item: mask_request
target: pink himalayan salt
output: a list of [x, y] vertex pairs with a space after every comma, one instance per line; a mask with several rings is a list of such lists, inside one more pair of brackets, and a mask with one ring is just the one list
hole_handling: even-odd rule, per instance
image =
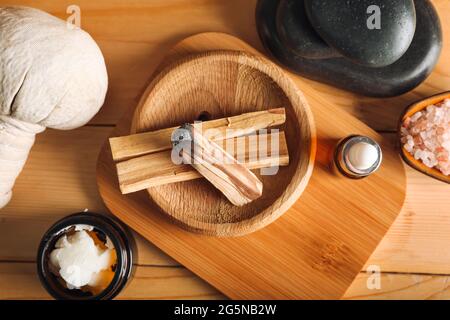
[[401, 131], [402, 138], [401, 140], [404, 147], [416, 160], [421, 160], [427, 166], [431, 168], [434, 167], [439, 170], [445, 175], [450, 175], [450, 161], [449, 157], [450, 153], [450, 99], [446, 99], [437, 105], [430, 105], [425, 109], [414, 114], [410, 117], [406, 118], [402, 126]]

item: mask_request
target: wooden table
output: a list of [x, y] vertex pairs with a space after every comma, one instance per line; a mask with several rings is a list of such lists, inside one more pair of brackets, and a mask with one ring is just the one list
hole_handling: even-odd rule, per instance
[[[85, 127], [69, 132], [49, 130], [39, 136], [24, 170], [16, 183], [13, 201], [0, 212], [0, 299], [21, 299], [50, 298], [39, 283], [35, 270], [35, 258], [38, 242], [45, 231], [55, 221], [69, 214], [87, 208], [92, 211], [107, 212], [97, 191], [95, 176], [95, 164], [100, 147], [124, 111], [136, 104], [154, 68], [168, 48], [186, 36], [205, 31], [222, 31], [238, 36], [257, 48], [262, 49], [256, 33], [254, 18], [255, 0], [136, 0], [132, 1], [110, 0], [79, 0], [83, 27], [97, 40], [105, 56], [109, 70], [110, 84], [107, 100], [101, 112]], [[345, 299], [450, 299], [450, 186], [427, 177], [407, 168], [408, 186], [406, 203], [402, 212], [366, 265], [345, 295]], [[450, 0], [433, 0], [441, 16], [445, 36], [443, 53], [436, 69], [427, 81], [414, 91], [400, 97], [382, 100], [357, 96], [310, 81], [312, 85], [337, 104], [383, 134], [394, 139], [397, 120], [404, 107], [417, 99], [450, 89]], [[139, 253], [135, 277], [119, 297], [125, 299], [213, 299], [224, 298], [220, 293], [148, 242], [136, 235]], [[66, 8], [74, 1], [24, 0], [10, 1], [0, 0], [0, 5], [25, 5], [39, 8], [62, 18], [67, 18]], [[381, 267], [381, 290], [367, 290], [367, 270], [372, 264]]]

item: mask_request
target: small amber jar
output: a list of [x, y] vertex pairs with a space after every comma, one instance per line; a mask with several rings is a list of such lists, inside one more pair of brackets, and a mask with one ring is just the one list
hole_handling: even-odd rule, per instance
[[[37, 260], [37, 270], [41, 283], [51, 296], [59, 300], [107, 300], [112, 299], [119, 294], [126, 285], [132, 274], [133, 264], [134, 241], [127, 228], [114, 218], [107, 216], [88, 212], [84, 212], [71, 215], [55, 223], [45, 234], [42, 239], [38, 249]], [[95, 294], [77, 289], [68, 289], [62, 282], [60, 277], [51, 271], [50, 262], [50, 254], [55, 247], [56, 242], [72, 228], [78, 225], [84, 225], [93, 227], [94, 232], [101, 238], [108, 237], [111, 241], [116, 252], [117, 260], [114, 269], [114, 275], [108, 286], [99, 293]]]

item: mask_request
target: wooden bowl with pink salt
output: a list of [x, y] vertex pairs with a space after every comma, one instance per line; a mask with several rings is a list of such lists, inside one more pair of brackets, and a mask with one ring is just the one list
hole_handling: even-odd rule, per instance
[[401, 145], [401, 155], [405, 162], [415, 169], [434, 178], [450, 184], [450, 91], [439, 94], [435, 95], [417, 102], [408, 107], [401, 118], [399, 126], [399, 133]]

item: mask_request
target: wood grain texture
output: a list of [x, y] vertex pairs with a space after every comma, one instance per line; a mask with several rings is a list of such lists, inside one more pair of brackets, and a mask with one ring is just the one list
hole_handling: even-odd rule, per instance
[[[447, 261], [449, 257], [447, 247], [449, 242], [450, 218], [450, 185], [431, 178], [405, 165], [406, 166], [408, 186], [406, 199], [402, 211], [365, 266], [364, 271], [370, 265], [379, 266], [382, 272], [433, 274], [445, 275], [450, 274], [449, 262], [442, 263], [443, 260]], [[383, 135], [393, 143], [398, 143], [398, 134], [391, 133]]]
[[[0, 247], [0, 260], [34, 261], [39, 240], [52, 223], [69, 214], [86, 208], [104, 213], [106, 209], [95, 189], [95, 166], [98, 152], [112, 129], [103, 127], [85, 127], [71, 132], [46, 131], [38, 137], [23, 173], [19, 178], [15, 188], [16, 196], [9, 206], [0, 211], [0, 243], [9, 243]], [[406, 166], [408, 185], [405, 205], [401, 213], [367, 264], [379, 264], [385, 272], [408, 272], [450, 274], [450, 252], [448, 251], [450, 223], [450, 186], [421, 174]], [[148, 241], [139, 238], [139, 264], [167, 265], [175, 263]], [[395, 141], [395, 134], [383, 134], [388, 141]], [[83, 161], [76, 160], [76, 156], [82, 154]], [[8, 241], [17, 234], [16, 241]]]
[[[222, 141], [224, 138], [229, 139], [254, 133], [258, 130], [283, 124], [286, 120], [286, 116], [284, 108], [275, 109], [253, 112], [225, 118], [202, 122], [197, 124], [204, 131], [209, 130], [208, 137], [211, 141]], [[170, 128], [166, 128], [158, 130], [138, 133], [121, 137], [113, 137], [109, 139], [112, 155], [114, 161], [121, 161], [130, 158], [172, 149], [172, 134], [179, 126]], [[199, 116], [203, 115], [200, 112]]]
[[441, 275], [411, 274], [383, 273], [380, 276], [380, 288], [368, 289], [367, 283], [369, 279], [370, 275], [366, 273], [360, 273], [346, 293], [343, 298], [347, 300], [450, 300], [450, 277]]
[[[116, 299], [186, 299], [190, 300], [201, 299], [222, 299], [225, 297], [208, 284], [200, 280], [191, 272], [182, 267], [161, 267], [135, 266], [133, 277], [126, 287], [119, 295]], [[40, 284], [36, 271], [36, 267], [35, 263], [0, 263], [0, 299], [52, 299]]]
[[[228, 236], [244, 235], [264, 227], [282, 215], [300, 196], [307, 184], [312, 172], [316, 146], [315, 129], [309, 107], [302, 94], [291, 80], [272, 64], [257, 56], [229, 50], [193, 54], [181, 59], [169, 59], [160, 67], [161, 71], [156, 74], [136, 108], [131, 125], [131, 133], [156, 130], [184, 123], [191, 123], [206, 111], [213, 119], [237, 116], [251, 112], [268, 111], [274, 118], [272, 109], [277, 106], [285, 106], [285, 115], [275, 111], [276, 115], [286, 122], [281, 127], [286, 136], [290, 159], [289, 166], [279, 168], [274, 175], [266, 174], [262, 171], [256, 173], [264, 185], [263, 195], [255, 201], [245, 206], [234, 206], [216, 189], [211, 187], [210, 183], [204, 179], [156, 187], [148, 189], [152, 202], [163, 212], [174, 218], [177, 223], [191, 231], [209, 235]], [[238, 121], [237, 128], [242, 127]]]
[[[125, 289], [116, 299], [186, 299], [190, 300], [201, 299], [227, 299], [223, 295], [183, 267], [160, 267], [136, 266], [133, 277]], [[372, 300], [381, 299], [415, 299], [446, 300], [450, 299], [450, 276], [410, 274], [397, 274], [393, 273], [381, 274], [380, 289], [367, 289], [368, 274], [360, 273], [342, 298], [347, 300], [366, 299]], [[41, 285], [35, 271], [35, 263], [4, 263], [0, 264], [0, 299], [52, 299]]]
[[[0, 247], [0, 261], [34, 261], [40, 239], [51, 225], [58, 220], [70, 214], [82, 211], [86, 208], [93, 212], [106, 213], [107, 211], [98, 193], [95, 174], [97, 157], [100, 149], [104, 142], [110, 134], [112, 128], [104, 127], [84, 127], [76, 130], [64, 132], [53, 130], [47, 130], [38, 137], [30, 155], [31, 159], [27, 163], [14, 188], [15, 196], [8, 206], [0, 211], [0, 238], [3, 243]], [[154, 246], [145, 241], [141, 237], [137, 237], [140, 258], [148, 264], [163, 265], [173, 265], [174, 261], [153, 248]]]
[[[60, 132], [49, 130], [39, 136], [28, 163], [16, 186], [16, 192], [21, 194], [9, 207], [0, 211], [0, 243], [9, 244], [0, 246], [0, 261], [34, 261], [38, 243], [44, 233], [52, 223], [76, 210], [80, 210], [80, 194], [89, 193], [90, 189], [85, 187], [94, 183], [95, 164], [98, 151], [110, 132], [110, 128], [85, 127], [71, 132]], [[408, 182], [407, 196], [404, 208], [366, 265], [378, 264], [384, 272], [393, 272], [390, 276], [392, 284], [403, 283], [406, 276], [412, 279], [417, 275], [396, 274], [400, 272], [411, 273], [450, 274], [450, 253], [448, 249], [450, 224], [450, 186], [434, 180], [406, 166]], [[138, 250], [138, 264], [165, 267], [179, 264], [145, 239], [135, 234]], [[41, 298], [42, 288], [26, 277], [35, 277], [31, 273], [34, 269], [16, 269], [30, 286], [17, 297]], [[160, 294], [160, 289], [170, 293], [171, 288], [155, 287], [146, 282], [141, 288], [139, 298], [150, 298]], [[98, 205], [97, 211], [102, 211], [100, 199], [92, 196], [83, 198], [81, 207], [94, 208]], [[390, 293], [389, 298], [397, 298], [414, 297], [413, 293], [420, 294], [420, 290], [411, 292], [407, 288]], [[357, 281], [360, 275], [351, 287], [357, 295], [365, 294], [366, 288], [364, 281]], [[42, 179], [49, 174], [48, 164], [55, 168], [55, 176], [61, 175], [60, 179]], [[84, 154], [84, 161], [67, 161], [70, 157], [81, 152]], [[387, 134], [384, 138], [394, 141], [396, 134]], [[12, 298], [6, 292], [0, 291], [1, 298]], [[58, 199], [67, 199], [64, 206], [58, 204]], [[57, 151], [67, 145], [71, 146], [63, 153]], [[52, 198], [41, 200], [46, 194], [52, 194]], [[13, 278], [6, 278], [5, 283], [13, 283]], [[181, 282], [174, 281], [174, 287], [180, 286]], [[41, 181], [36, 189], [35, 178]], [[66, 174], [72, 172], [85, 172], [83, 174]], [[86, 143], [86, 137], [90, 137], [91, 143]], [[436, 294], [441, 288], [436, 287]], [[181, 288], [172, 288], [176, 291]]]
[[187, 145], [182, 142], [178, 146], [183, 162], [190, 165], [217, 189], [235, 206], [243, 206], [247, 205], [261, 197], [263, 192], [263, 184], [258, 178], [244, 163], [237, 160], [234, 156], [227, 152], [220, 146], [213, 141], [208, 140], [201, 131], [192, 126], [182, 127], [190, 132], [188, 134], [190, 140]]
[[[171, 151], [164, 151], [142, 156], [117, 163], [116, 166], [119, 185], [122, 193], [126, 194], [170, 183], [194, 180], [203, 177], [193, 168], [187, 164], [175, 165], [171, 159]], [[242, 137], [224, 140], [217, 142], [220, 147], [232, 146], [233, 152], [233, 156], [243, 163], [250, 169], [258, 169], [276, 166], [287, 166], [289, 163], [289, 155], [285, 135], [282, 131], [281, 133], [265, 134], [260, 135], [261, 140], [268, 142], [265, 144], [258, 144], [259, 137]], [[272, 154], [271, 150], [267, 150], [271, 145], [273, 139], [278, 139], [278, 154]], [[259, 156], [249, 156], [258, 150]]]
[[35, 146], [30, 153], [31, 160], [26, 163], [24, 170], [25, 174], [20, 175], [13, 190], [14, 196], [11, 202], [0, 213], [2, 217], [9, 216], [16, 217], [21, 216], [34, 218], [41, 215], [65, 214], [83, 211], [86, 207], [92, 211], [105, 211], [105, 207], [99, 197], [95, 179], [95, 160], [98, 154], [101, 142], [111, 132], [111, 128], [82, 128], [67, 132], [59, 132], [50, 129], [37, 137]]
[[[147, 84], [149, 75], [172, 45], [188, 35], [200, 32], [215, 30], [237, 35], [254, 46], [260, 48], [254, 24], [254, 0], [245, 1], [239, 0], [222, 1], [204, 0], [138, 0], [131, 2], [104, 0], [96, 1], [80, 0], [76, 3], [82, 8], [82, 26], [91, 33], [99, 44], [106, 58], [110, 80], [110, 88], [105, 106], [92, 123], [101, 124], [115, 124], [125, 111], [136, 105]], [[16, 196], [11, 205], [0, 212], [0, 242], [9, 244], [0, 246], [0, 260], [34, 260], [36, 243], [51, 223], [67, 214], [85, 207], [98, 211], [105, 210], [94, 186], [95, 156], [111, 128], [85, 128], [72, 132], [57, 132], [49, 130], [39, 137], [26, 167], [15, 188]], [[450, 226], [450, 187], [416, 172], [407, 167], [408, 185], [406, 204], [402, 212], [367, 264], [379, 264], [385, 271], [450, 274], [449, 234]], [[325, 100], [332, 100], [336, 106], [349, 112], [374, 128], [381, 130], [395, 130], [399, 116], [407, 105], [421, 98], [449, 89], [450, 71], [448, 64], [450, 60], [450, 32], [444, 31], [444, 45], [443, 54], [433, 74], [419, 88], [404, 96], [383, 100], [360, 97], [310, 81], [305, 81], [324, 94]], [[0, 0], [1, 5], [26, 5], [40, 8], [63, 18], [67, 17], [66, 10], [71, 1], [25, 0]], [[138, 238], [140, 263], [163, 265], [177, 263], [145, 240]], [[444, 30], [450, 29], [450, 0], [433, 0], [439, 12]], [[407, 289], [392, 292], [388, 298], [411, 297], [411, 291]], [[141, 292], [143, 298], [153, 296], [157, 289], [149, 283]], [[83, 155], [83, 161], [73, 161], [79, 153]], [[396, 274], [391, 274], [393, 284], [397, 283]], [[32, 288], [25, 295], [33, 298]], [[354, 282], [363, 287], [363, 282]]]
[[[313, 112], [317, 127], [319, 144], [316, 167], [308, 187], [298, 202], [281, 218], [267, 227], [253, 234], [244, 237], [225, 239], [197, 236], [186, 232], [175, 226], [146, 200], [145, 195], [137, 194], [126, 197], [121, 196], [115, 183], [114, 170], [108, 148], [104, 148], [99, 158], [98, 175], [99, 188], [107, 206], [123, 220], [176, 259], [232, 298], [340, 298], [369, 257], [399, 212], [403, 203], [405, 178], [403, 166], [398, 155], [386, 141], [363, 124], [323, 99], [309, 86], [296, 77], [295, 81], [306, 95]], [[358, 133], [370, 136], [381, 144], [385, 151], [384, 163], [378, 172], [369, 178], [354, 182], [336, 175], [328, 168], [333, 147], [338, 140], [351, 133]], [[242, 49], [257, 53], [253, 49], [237, 39], [226, 35], [203, 34], [186, 40], [171, 51], [168, 59], [172, 62], [187, 54], [215, 49]], [[113, 135], [121, 135], [129, 126], [126, 118]], [[339, 208], [343, 208], [339, 215], [330, 212], [329, 208]], [[268, 249], [276, 242], [275, 255]], [[272, 261], [269, 268], [267, 260]], [[389, 182], [383, 178], [389, 176]]]
[[379, 265], [384, 272], [427, 273], [450, 274], [450, 258], [448, 247], [450, 240], [450, 185], [444, 183], [428, 177], [408, 167], [408, 180], [407, 195], [404, 208], [396, 221], [369, 260], [368, 264]]
[[[105, 106], [92, 123], [116, 123], [129, 108], [135, 106], [147, 85], [148, 75], [161, 61], [165, 52], [177, 42], [190, 35], [207, 31], [225, 32], [241, 38], [257, 49], [262, 50], [255, 26], [254, 12], [257, 0], [150, 0], [136, 0], [128, 3], [118, 0], [102, 0], [96, 1], [80, 0], [76, 2], [82, 10], [82, 27], [92, 34], [104, 53], [110, 78], [110, 88]], [[406, 106], [422, 98], [450, 89], [450, 33], [444, 31], [450, 29], [450, 2], [446, 0], [432, 0], [439, 14], [444, 32], [444, 45], [441, 57], [432, 75], [421, 85], [411, 92], [401, 96], [383, 100], [359, 96], [310, 80], [306, 81], [324, 96], [328, 100], [332, 100], [335, 104], [377, 130], [395, 130], [398, 119]], [[0, 4], [9, 4], [26, 5], [40, 8], [64, 19], [68, 17], [66, 9], [72, 2], [65, 0], [54, 1], [44, 0], [1, 0]]]

